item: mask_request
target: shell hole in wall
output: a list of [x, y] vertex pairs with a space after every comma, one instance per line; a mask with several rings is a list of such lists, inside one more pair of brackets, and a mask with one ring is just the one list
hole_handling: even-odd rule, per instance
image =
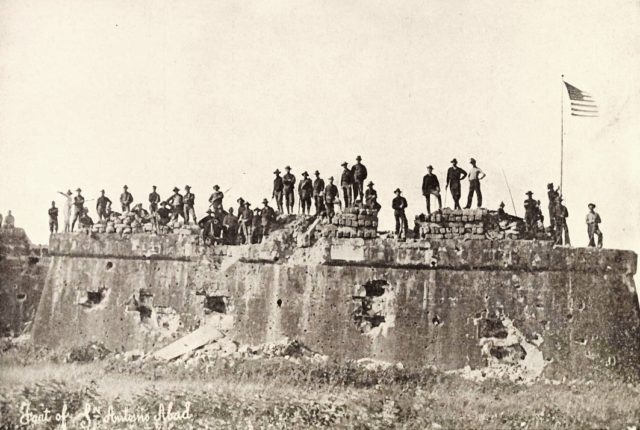
[[205, 313], [216, 313], [227, 314], [227, 298], [224, 296], [211, 296], [207, 295], [204, 303], [205, 309]]
[[113, 263], [110, 261], [109, 260], [106, 264], [106, 270], [109, 270], [113, 268]]
[[280, 299], [278, 299], [276, 303], [278, 307], [281, 307], [282, 303], [282, 300]]
[[27, 296], [26, 294], [21, 292], [16, 295], [16, 299], [20, 302], [22, 302], [26, 300]]

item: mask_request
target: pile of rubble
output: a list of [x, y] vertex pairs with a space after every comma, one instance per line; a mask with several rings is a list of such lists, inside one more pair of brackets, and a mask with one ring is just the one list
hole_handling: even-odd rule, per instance
[[482, 208], [476, 209], [462, 209], [454, 210], [445, 208], [440, 211], [435, 212], [428, 215], [422, 214], [416, 216], [414, 230], [417, 238], [428, 239], [452, 239], [456, 238], [467, 239], [519, 239], [523, 237], [525, 232], [525, 226], [523, 220], [517, 217]]
[[332, 224], [337, 226], [336, 237], [341, 238], [360, 238], [371, 239], [376, 238], [377, 234], [378, 218], [376, 210], [365, 208], [351, 207], [345, 209], [341, 213], [335, 214], [332, 220]]
[[[93, 225], [91, 231], [94, 233], [103, 233], [123, 235], [127, 235], [135, 233], [150, 233], [155, 232], [155, 226], [149, 222], [143, 222], [132, 216], [125, 215], [113, 220], [103, 221], [99, 221]], [[196, 224], [185, 224], [181, 221], [173, 221], [166, 225], [158, 226], [158, 233], [167, 233], [200, 234], [200, 227]]]

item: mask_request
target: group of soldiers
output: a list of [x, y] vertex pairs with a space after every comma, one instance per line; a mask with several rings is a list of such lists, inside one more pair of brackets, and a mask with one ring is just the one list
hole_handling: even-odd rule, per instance
[[[96, 201], [96, 211], [99, 222], [130, 216], [143, 223], [151, 222], [156, 232], [161, 228], [182, 219], [181, 225], [196, 224], [201, 227], [204, 238], [211, 243], [239, 244], [260, 242], [270, 232], [278, 214], [294, 214], [296, 179], [290, 166], [286, 166], [284, 176], [277, 168], [274, 172], [272, 198], [276, 204], [275, 210], [266, 198], [262, 202], [262, 208], [251, 209], [251, 204], [242, 198], [237, 199], [239, 205], [235, 213], [233, 208], [223, 209], [224, 192], [214, 184], [206, 216], [198, 221], [195, 212], [195, 196], [187, 184], [183, 195], [176, 186], [168, 199], [162, 200], [155, 185], [148, 197], [149, 210], [144, 209], [140, 203], [132, 207], [134, 199], [125, 184], [119, 200], [122, 213], [112, 211], [112, 202], [102, 189]], [[332, 176], [325, 181], [317, 169], [314, 173], [315, 179], [311, 179], [307, 171], [302, 172], [297, 188], [298, 198], [298, 213], [310, 216], [312, 201], [315, 209], [315, 214], [331, 221], [335, 214], [335, 204], [340, 207], [363, 206], [377, 211], [381, 209], [373, 182], [369, 181], [365, 189], [364, 184], [369, 174], [361, 156], [356, 156], [356, 164], [343, 163], [340, 184], [343, 199], [340, 201], [339, 190]], [[481, 181], [487, 176], [478, 166], [474, 157], [469, 160], [471, 166], [468, 172], [458, 166], [458, 161], [454, 157], [447, 172], [445, 189], [449, 189], [454, 203], [454, 209], [461, 209], [460, 202], [462, 191], [461, 182], [466, 178], [470, 184], [465, 209], [471, 208], [475, 193], [478, 207], [482, 207]], [[548, 183], [549, 211], [549, 220], [556, 244], [570, 245], [567, 223], [568, 211], [558, 189]], [[84, 229], [90, 228], [94, 224], [85, 205], [88, 201], [82, 195], [82, 190], [78, 188], [74, 197], [72, 191], [58, 192], [66, 198], [64, 210], [65, 219], [64, 232], [73, 232], [77, 223]], [[544, 230], [544, 218], [539, 200], [533, 199], [533, 194], [530, 190], [524, 203], [526, 228], [531, 237]], [[422, 193], [425, 198], [427, 213], [431, 213], [431, 195], [436, 198], [439, 211], [442, 207], [440, 182], [433, 172], [433, 166], [429, 165], [422, 181]], [[395, 233], [398, 238], [406, 237], [408, 223], [405, 211], [409, 204], [397, 187], [392, 204], [395, 220]], [[602, 234], [599, 229], [600, 217], [594, 210], [595, 205], [590, 203], [587, 218], [589, 246], [596, 246], [594, 238], [598, 236], [598, 246], [602, 246]], [[51, 233], [58, 232], [58, 209], [53, 201], [49, 213], [49, 225]], [[504, 214], [504, 202], [498, 211]]]

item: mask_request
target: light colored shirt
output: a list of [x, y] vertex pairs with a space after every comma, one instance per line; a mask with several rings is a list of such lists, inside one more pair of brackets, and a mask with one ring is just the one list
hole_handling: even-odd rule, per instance
[[586, 216], [586, 223], [589, 224], [596, 224], [601, 223], [601, 220], [599, 214], [595, 212], [588, 212]]
[[[483, 171], [479, 168], [475, 167], [472, 167], [468, 172], [468, 178], [469, 180], [473, 180], [482, 179], [485, 175]], [[478, 176], [481, 175], [481, 177]]]

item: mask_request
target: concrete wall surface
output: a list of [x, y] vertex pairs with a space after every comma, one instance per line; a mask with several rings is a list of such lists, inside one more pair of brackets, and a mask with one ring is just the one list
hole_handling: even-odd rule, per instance
[[309, 247], [298, 247], [275, 239], [259, 245], [208, 248], [200, 245], [196, 237], [173, 235], [160, 236], [134, 235], [129, 239], [74, 235], [55, 235], [50, 242], [51, 263], [33, 329], [33, 341], [54, 347], [80, 345], [97, 339], [112, 349], [157, 349], [201, 326], [211, 317], [221, 313], [234, 315], [233, 335], [238, 342], [253, 344], [275, 341], [285, 337], [299, 339], [312, 349], [341, 359], [369, 357], [407, 363], [433, 365], [443, 369], [481, 368], [494, 360], [522, 362], [536, 358], [545, 375], [562, 375], [637, 371], [637, 355], [640, 350], [640, 317], [633, 280], [638, 256], [628, 251], [554, 247], [549, 242], [470, 240], [419, 241], [400, 243], [390, 240], [322, 239]]

